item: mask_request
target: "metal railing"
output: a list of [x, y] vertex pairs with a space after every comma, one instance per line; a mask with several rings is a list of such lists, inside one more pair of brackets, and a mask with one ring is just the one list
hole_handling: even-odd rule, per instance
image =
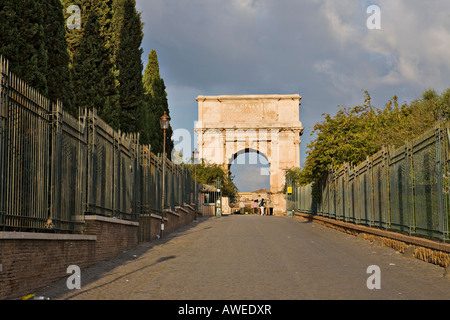
[[355, 167], [346, 164], [336, 171], [330, 171], [326, 179], [321, 186], [321, 198], [318, 202], [311, 197], [312, 185], [302, 186], [287, 182], [292, 188], [292, 194], [287, 195], [287, 202], [288, 210], [310, 213], [339, 220], [403, 233], [446, 241], [450, 240], [449, 231], [450, 209], [449, 189], [450, 168], [449, 143], [450, 129], [447, 125], [439, 124], [432, 130], [398, 148], [386, 147], [362, 163]]
[[[157, 214], [162, 215], [161, 201], [162, 179], [162, 157], [152, 154], [150, 146], [138, 144], [139, 134], [126, 134], [115, 131], [98, 116], [95, 110], [81, 110], [78, 120], [65, 112], [61, 103], [50, 101], [10, 72], [7, 60], [0, 57], [0, 230], [68, 232], [83, 231], [84, 215], [99, 215], [129, 220], [139, 221], [141, 215]], [[166, 160], [166, 208], [191, 203], [194, 198], [194, 182], [187, 167]]]

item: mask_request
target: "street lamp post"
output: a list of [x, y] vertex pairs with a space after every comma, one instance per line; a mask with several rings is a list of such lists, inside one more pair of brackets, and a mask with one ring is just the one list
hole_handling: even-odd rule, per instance
[[160, 124], [161, 128], [163, 131], [163, 156], [162, 175], [163, 179], [162, 180], [162, 211], [161, 232], [161, 237], [163, 236], [164, 226], [164, 218], [165, 196], [165, 177], [166, 155], [166, 131], [169, 127], [169, 125], [171, 118], [167, 115], [166, 111], [164, 111], [164, 115], [160, 118]]
[[[192, 154], [193, 154], [194, 175], [194, 192], [195, 208], [196, 212], [198, 209], [198, 200], [197, 189], [196, 174], [197, 162], [197, 158], [199, 153], [197, 149], [195, 149]], [[196, 213], [195, 211], [194, 218], [196, 221]]]

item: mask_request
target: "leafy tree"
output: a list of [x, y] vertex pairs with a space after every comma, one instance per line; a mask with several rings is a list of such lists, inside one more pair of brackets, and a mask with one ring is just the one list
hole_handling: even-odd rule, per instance
[[448, 120], [450, 119], [450, 88], [448, 88], [442, 92], [440, 96], [435, 98], [436, 100], [432, 101], [437, 103], [441, 118]]
[[441, 118], [441, 114], [440, 107], [434, 99], [419, 99], [412, 101], [409, 105], [405, 103], [400, 106], [398, 103], [398, 99], [395, 95], [386, 105], [385, 109], [379, 112], [378, 119], [378, 127], [377, 131], [378, 143], [375, 148], [378, 150], [384, 145], [400, 146], [406, 141], [418, 136], [431, 127]]
[[313, 134], [317, 134], [317, 138], [308, 145], [308, 155], [301, 175], [304, 182], [314, 182], [319, 183], [321, 179], [326, 176], [330, 167], [336, 169], [346, 162], [356, 164], [363, 160], [369, 155], [376, 152], [376, 126], [376, 113], [371, 103], [370, 95], [366, 92], [364, 104], [353, 108], [341, 107], [333, 118], [329, 113], [324, 115], [325, 121], [315, 124]]
[[[287, 182], [289, 181], [296, 182], [302, 185], [305, 185], [309, 183], [309, 181], [302, 181], [303, 178], [304, 180], [304, 175], [302, 174], [302, 170], [299, 168], [294, 167], [286, 170], [285, 171], [285, 181]], [[286, 191], [286, 184], [283, 192], [285, 193]]]
[[437, 101], [439, 100], [439, 96], [437, 92], [434, 89], [430, 88], [428, 89], [427, 89], [423, 92], [422, 97], [423, 100], [432, 100]]
[[[219, 179], [221, 180], [221, 185], [222, 195], [225, 197], [229, 197], [232, 202], [235, 198], [238, 191], [239, 191], [233, 181], [233, 176], [230, 176], [220, 165], [216, 164], [209, 164], [202, 160], [196, 167], [196, 179], [198, 183], [210, 185], [215, 185], [216, 180]], [[186, 164], [190, 169], [192, 173], [192, 177], [194, 177], [194, 165]]]
[[447, 118], [446, 107], [442, 101], [446, 101], [445, 94], [450, 95], [450, 91], [446, 91], [440, 96], [433, 90], [426, 90], [423, 94], [421, 99], [417, 99], [408, 104], [399, 105], [397, 96], [392, 97], [382, 110], [372, 107], [370, 94], [366, 90], [364, 104], [351, 108], [340, 106], [335, 116], [324, 114], [324, 121], [316, 124], [312, 135], [316, 134], [316, 138], [308, 145], [307, 159], [302, 170], [295, 168], [287, 171], [285, 176], [303, 185], [312, 183], [313, 194], [317, 200], [320, 196], [321, 184], [330, 170], [336, 170], [345, 163], [357, 165], [378, 151], [385, 145], [400, 146], [406, 141], [416, 137], [435, 124], [438, 120]]

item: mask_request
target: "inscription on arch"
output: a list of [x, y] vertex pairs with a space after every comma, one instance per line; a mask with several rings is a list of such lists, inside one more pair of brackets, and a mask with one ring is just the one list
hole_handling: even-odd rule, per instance
[[246, 123], [250, 122], [254, 123], [259, 122], [274, 121], [278, 121], [277, 105], [270, 103], [242, 103], [226, 102], [222, 104], [221, 111], [221, 121], [226, 122], [232, 120]]

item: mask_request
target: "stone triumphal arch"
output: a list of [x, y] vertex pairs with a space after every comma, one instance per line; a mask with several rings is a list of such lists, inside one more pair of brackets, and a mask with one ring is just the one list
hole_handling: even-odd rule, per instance
[[269, 162], [270, 170], [260, 174], [270, 174], [270, 185], [271, 199], [274, 205], [274, 214], [282, 214], [285, 210], [284, 194], [279, 194], [285, 183], [284, 170], [300, 166], [300, 137], [304, 131], [299, 118], [299, 108], [301, 97], [297, 95], [224, 95], [222, 96], [197, 96], [199, 118], [195, 128], [198, 137], [199, 157], [211, 163], [223, 165], [225, 169], [229, 170], [231, 163], [240, 153], [254, 151], [264, 155]]

